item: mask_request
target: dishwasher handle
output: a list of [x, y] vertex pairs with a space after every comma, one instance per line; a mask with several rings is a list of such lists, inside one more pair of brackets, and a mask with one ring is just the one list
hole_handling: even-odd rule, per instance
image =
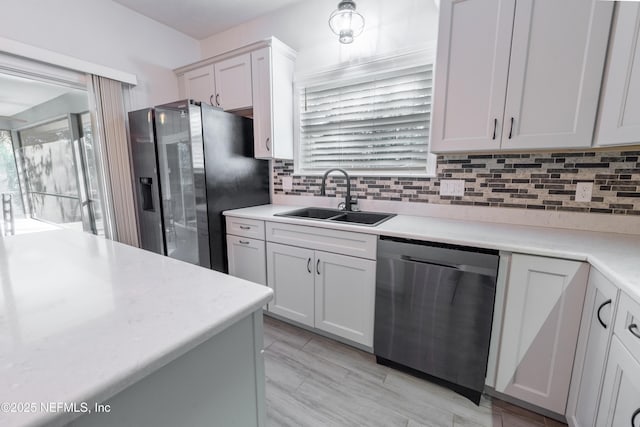
[[424, 259], [406, 255], [402, 255], [400, 258], [405, 261], [414, 262], [431, 265], [435, 266], [455, 269], [460, 270], [460, 265], [451, 263], [447, 263], [440, 261], [436, 261]]
[[491, 268], [462, 264], [449, 263], [439, 260], [432, 260], [406, 255], [401, 255], [400, 260], [428, 265], [441, 268], [446, 268], [459, 271], [463, 273], [468, 273], [491, 277], [495, 279], [497, 272]]

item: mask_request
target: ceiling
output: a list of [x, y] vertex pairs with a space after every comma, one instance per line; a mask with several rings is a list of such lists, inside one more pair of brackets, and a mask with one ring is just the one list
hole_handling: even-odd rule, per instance
[[32, 107], [43, 103], [59, 96], [72, 90], [68, 88], [10, 75], [0, 74], [0, 116], [10, 117]]
[[146, 0], [113, 0], [116, 2], [139, 13], [175, 29], [196, 39], [201, 40], [230, 28], [281, 8], [304, 0], [190, 0], [168, 1]]

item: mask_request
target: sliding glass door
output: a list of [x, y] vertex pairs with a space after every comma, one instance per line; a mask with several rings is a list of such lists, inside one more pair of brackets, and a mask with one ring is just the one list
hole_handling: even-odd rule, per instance
[[103, 234], [101, 206], [97, 183], [97, 176], [91, 130], [91, 122], [87, 115], [71, 115], [18, 131], [19, 147], [16, 151], [23, 170], [23, 180], [32, 218], [97, 234]]

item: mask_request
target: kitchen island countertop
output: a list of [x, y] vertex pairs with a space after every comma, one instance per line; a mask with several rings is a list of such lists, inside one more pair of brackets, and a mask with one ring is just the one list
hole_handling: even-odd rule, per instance
[[[76, 409], [82, 409], [80, 403], [102, 402], [198, 346], [262, 307], [273, 295], [269, 288], [213, 271], [108, 240], [71, 230], [51, 231], [0, 238], [0, 291], [0, 402], [14, 404], [0, 411], [0, 426], [62, 425], [84, 414], [80, 411], [68, 411], [54, 406], [60, 403], [77, 403]], [[41, 407], [41, 403], [55, 405], [48, 410]]]

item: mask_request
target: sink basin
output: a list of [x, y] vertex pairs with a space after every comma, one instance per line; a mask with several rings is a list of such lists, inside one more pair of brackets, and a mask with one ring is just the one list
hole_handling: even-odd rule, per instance
[[345, 212], [341, 215], [330, 219], [332, 221], [349, 223], [372, 226], [375, 226], [395, 216], [395, 214], [374, 213], [370, 212]]
[[369, 226], [375, 226], [395, 216], [395, 214], [378, 213], [370, 212], [348, 212], [336, 209], [309, 207], [286, 212], [275, 214], [275, 216], [280, 216], [320, 220], [327, 221], [331, 221]]
[[309, 207], [286, 212], [277, 214], [274, 215], [276, 216], [295, 217], [313, 219], [320, 219], [322, 220], [331, 218], [340, 215], [345, 212], [337, 209], [319, 208]]

